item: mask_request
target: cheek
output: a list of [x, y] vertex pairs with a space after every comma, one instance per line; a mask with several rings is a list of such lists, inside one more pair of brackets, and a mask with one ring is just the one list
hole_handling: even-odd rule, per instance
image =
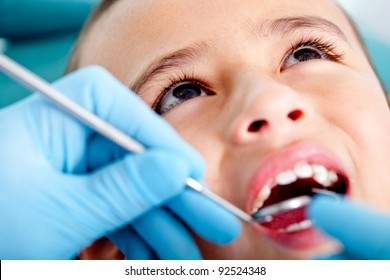
[[207, 172], [205, 178], [204, 178], [207, 183], [215, 192], [219, 192], [218, 186], [220, 178], [219, 174], [221, 161], [225, 150], [225, 145], [221, 135], [222, 135], [221, 126], [218, 121], [218, 112], [220, 111], [216, 104], [206, 98], [203, 100], [194, 100], [194, 102], [190, 102], [184, 103], [173, 110], [167, 113], [164, 117], [186, 141], [196, 149], [203, 157], [207, 165]]
[[368, 147], [373, 145], [373, 139], [381, 140], [384, 136], [387, 140], [390, 133], [390, 118], [388, 106], [382, 89], [379, 82], [369, 70], [365, 72], [354, 70], [346, 66], [340, 65], [334, 65], [333, 63], [321, 64], [321, 68], [314, 63], [300, 68], [292, 75], [289, 78], [292, 85], [295, 89], [308, 97], [314, 105], [316, 111], [332, 125], [339, 128], [362, 145]]
[[320, 96], [316, 103], [322, 114], [335, 130], [337, 139], [342, 139], [356, 167], [356, 185], [358, 186], [357, 196], [376, 207], [388, 209], [390, 206], [389, 200], [390, 196], [390, 177], [389, 173], [390, 165], [390, 151], [389, 147], [390, 133], [390, 112], [383, 92], [378, 82], [369, 78], [369, 75], [363, 75], [352, 71], [345, 73], [334, 73], [332, 81], [329, 84], [328, 89], [323, 89], [319, 90]]
[[184, 139], [204, 155], [212, 154], [217, 142], [218, 126], [213, 120], [216, 120], [216, 109], [211, 105], [206, 102], [198, 102], [195, 99], [194, 102], [186, 102], [178, 106], [174, 109], [168, 112], [164, 117], [179, 133]]
[[344, 131], [360, 146], [369, 150], [373, 149], [375, 144], [387, 144], [390, 133], [390, 117], [389, 110], [382, 91], [378, 85], [369, 79], [360, 79], [354, 75], [346, 76], [344, 74], [344, 79], [339, 81], [335, 80], [335, 86], [330, 85], [329, 90], [333, 92], [327, 93], [332, 97], [327, 99], [328, 101], [318, 105], [324, 112], [326, 118]]

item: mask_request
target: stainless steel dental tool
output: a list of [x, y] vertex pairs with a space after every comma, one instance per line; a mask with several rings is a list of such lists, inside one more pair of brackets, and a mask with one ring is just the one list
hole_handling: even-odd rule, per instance
[[[141, 153], [145, 150], [144, 146], [103, 120], [83, 108], [79, 105], [60, 93], [48, 83], [30, 71], [23, 67], [4, 55], [0, 54], [0, 70], [22, 84], [30, 88], [39, 92], [89, 126], [112, 141], [130, 152], [137, 153]], [[247, 223], [262, 223], [272, 221], [272, 216], [284, 212], [305, 206], [309, 204], [311, 200], [311, 196], [301, 196], [289, 199], [263, 208], [255, 213], [251, 216], [229, 202], [214, 193], [193, 178], [186, 178], [186, 186], [206, 196], [232, 213]], [[324, 194], [331, 193], [328, 191], [323, 191]]]
[[[252, 215], [255, 220], [259, 223], [264, 223], [272, 221], [274, 215], [277, 215], [289, 211], [303, 207], [309, 205], [312, 200], [312, 197], [308, 195], [303, 195], [289, 199], [267, 206], [260, 209], [253, 214]], [[325, 195], [333, 198], [336, 200], [340, 200], [340, 197], [335, 193], [327, 190], [321, 189], [313, 188], [310, 190], [314, 193]]]
[[303, 207], [308, 205], [311, 201], [312, 200], [310, 196], [298, 196], [300, 197], [296, 197], [282, 201], [278, 203], [270, 205], [261, 209], [257, 211], [252, 215], [255, 220], [259, 223], [263, 223], [270, 222], [273, 220], [273, 216], [276, 215], [299, 208]]

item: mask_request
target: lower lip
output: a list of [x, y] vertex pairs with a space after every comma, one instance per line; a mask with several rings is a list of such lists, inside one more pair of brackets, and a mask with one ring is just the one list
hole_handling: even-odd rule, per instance
[[281, 245], [291, 249], [303, 250], [315, 247], [325, 243], [325, 242], [330, 240], [326, 236], [317, 230], [313, 228], [309, 228], [307, 229], [289, 233], [284, 233], [266, 229], [266, 228], [259, 226], [255, 226], [256, 228], [260, 228], [261, 232], [265, 234], [268, 238], [276, 242]]

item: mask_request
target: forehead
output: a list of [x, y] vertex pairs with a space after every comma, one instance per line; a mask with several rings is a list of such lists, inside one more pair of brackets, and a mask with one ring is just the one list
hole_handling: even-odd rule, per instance
[[111, 12], [121, 14], [125, 14], [137, 21], [142, 21], [146, 22], [150, 20], [164, 22], [170, 25], [177, 24], [187, 26], [192, 25], [196, 22], [185, 21], [181, 21], [182, 19], [195, 20], [203, 20], [226, 24], [226, 19], [230, 19], [231, 23], [236, 20], [240, 21], [245, 18], [251, 18], [256, 17], [269, 18], [297, 14], [319, 15], [332, 14], [336, 11], [340, 11], [334, 1], [330, 0], [231, 0], [212, 0], [206, 1], [200, 0], [196, 1], [190, 0], [121, 0], [116, 2], [115, 7]]
[[327, 18], [333, 22], [345, 21], [345, 17], [333, 1], [329, 0], [215, 0], [202, 1], [181, 0], [122, 0], [117, 2], [100, 22], [110, 29], [111, 33], [126, 31], [133, 36], [140, 35], [147, 38], [151, 43], [157, 39], [171, 40], [178, 35], [182, 35], [181, 41], [186, 40], [187, 34], [191, 37], [202, 37], [215, 36], [221, 28], [233, 31], [254, 25], [258, 22], [290, 16], [315, 16]]
[[[126, 64], [122, 58], [132, 56], [126, 67], [131, 68], [135, 65], [140, 69], [152, 59], [196, 43], [205, 42], [213, 44], [222, 50], [229, 46], [240, 47], [240, 42], [244, 42], [249, 37], [261, 33], [265, 36], [273, 35], [269, 23], [280, 18], [303, 16], [323, 18], [335, 24], [348, 36], [353, 37], [353, 30], [345, 16], [333, 1], [328, 0], [204, 0], [120, 0], [103, 15], [91, 30], [87, 44], [88, 51], [84, 53], [83, 58], [86, 64], [91, 60], [98, 64], [102, 58], [106, 60], [103, 65], [115, 72], [114, 66], [119, 63]], [[95, 56], [99, 50], [99, 59]]]

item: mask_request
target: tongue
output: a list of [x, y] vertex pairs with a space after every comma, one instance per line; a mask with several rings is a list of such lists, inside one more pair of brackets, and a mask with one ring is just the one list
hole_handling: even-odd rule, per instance
[[270, 222], [262, 223], [261, 225], [268, 228], [277, 230], [280, 229], [284, 229], [293, 224], [298, 223], [306, 219], [305, 211], [305, 207], [295, 209], [275, 215], [272, 216], [272, 221]]

